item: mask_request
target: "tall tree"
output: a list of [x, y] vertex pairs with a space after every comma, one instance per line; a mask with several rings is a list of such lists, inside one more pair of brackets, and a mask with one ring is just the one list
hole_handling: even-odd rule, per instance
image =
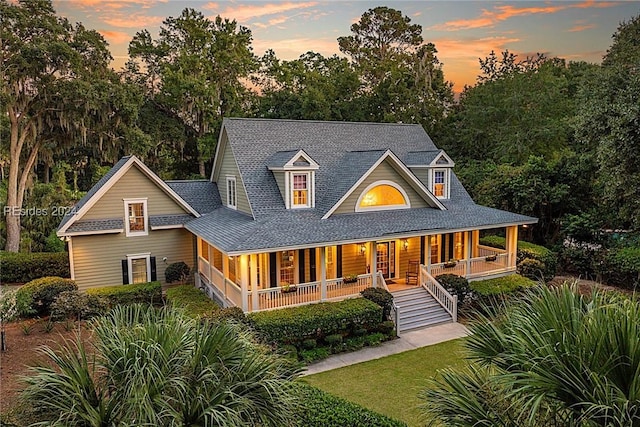
[[608, 226], [640, 229], [640, 53], [640, 15], [621, 24], [613, 37], [614, 41], [604, 58], [601, 71], [597, 77], [584, 87], [576, 121], [575, 134], [576, 139], [587, 148], [596, 152], [599, 167], [600, 201], [609, 221]]
[[128, 66], [129, 74], [145, 85], [148, 95], [156, 105], [178, 118], [191, 129], [196, 138], [200, 175], [205, 176], [205, 161], [209, 160], [215, 147], [215, 134], [224, 115], [231, 115], [241, 111], [247, 90], [242, 80], [257, 68], [257, 62], [251, 48], [252, 35], [249, 29], [219, 16], [212, 20], [207, 19], [201, 12], [187, 8], [177, 18], [171, 17], [164, 21], [157, 40], [153, 40], [149, 32], [145, 30], [137, 33], [129, 44], [129, 53], [132, 62]]
[[301, 55], [299, 59], [288, 61], [279, 61], [273, 51], [268, 51], [261, 60], [262, 66], [261, 71], [254, 81], [260, 87], [262, 94], [259, 98], [256, 114], [262, 117], [327, 120], [342, 120], [357, 121], [362, 120], [361, 110], [358, 106], [358, 93], [360, 83], [358, 75], [345, 58], [336, 56], [326, 57], [311, 51]]
[[2, 76], [1, 96], [2, 110], [9, 120], [9, 164], [6, 225], [7, 229], [6, 251], [18, 251], [20, 239], [20, 211], [24, 198], [24, 193], [36, 162], [44, 154], [45, 160], [54, 151], [58, 152], [63, 145], [71, 145], [78, 141], [86, 141], [87, 135], [93, 131], [103, 140], [111, 137], [111, 130], [119, 127], [121, 117], [119, 113], [115, 113], [109, 99], [113, 87], [118, 85], [119, 81], [107, 67], [111, 57], [104, 39], [96, 31], [88, 30], [80, 24], [72, 25], [65, 19], [56, 16], [50, 0], [21, 0], [17, 3], [0, 0], [1, 23], [0, 28], [2, 67], [0, 72]]
[[423, 44], [422, 27], [417, 24], [411, 24], [411, 20], [400, 11], [386, 7], [376, 7], [365, 12], [357, 23], [351, 26], [352, 35], [338, 38], [340, 50], [349, 56], [355, 68], [359, 72], [364, 83], [360, 94], [368, 106], [366, 119], [374, 121], [420, 123], [431, 133], [443, 119], [453, 103], [452, 85], [444, 80], [442, 65], [436, 56], [437, 50], [432, 43]]

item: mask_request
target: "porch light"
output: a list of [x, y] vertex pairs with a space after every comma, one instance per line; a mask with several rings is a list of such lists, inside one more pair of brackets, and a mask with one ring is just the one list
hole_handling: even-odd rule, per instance
[[402, 246], [403, 250], [407, 251], [408, 249], [409, 243], [408, 245], [408, 240], [406, 239], [402, 239]]
[[364, 243], [360, 245], [360, 254], [364, 256], [366, 251], [366, 246]]

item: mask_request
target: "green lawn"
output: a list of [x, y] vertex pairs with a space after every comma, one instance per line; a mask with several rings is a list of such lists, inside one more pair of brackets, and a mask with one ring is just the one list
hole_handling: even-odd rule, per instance
[[463, 338], [371, 361], [309, 376], [302, 378], [307, 383], [378, 412], [406, 422], [410, 426], [420, 426], [417, 394], [424, 386], [426, 380], [433, 378], [438, 370], [449, 367], [455, 368], [465, 366], [468, 362], [464, 359]]

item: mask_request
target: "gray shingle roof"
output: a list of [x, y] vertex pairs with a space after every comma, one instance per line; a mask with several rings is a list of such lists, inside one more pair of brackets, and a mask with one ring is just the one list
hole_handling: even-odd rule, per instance
[[283, 167], [286, 163], [290, 161], [295, 154], [300, 151], [299, 148], [298, 150], [280, 151], [274, 153], [267, 159], [266, 164], [268, 168]]
[[173, 215], [153, 215], [149, 217], [149, 223], [151, 227], [168, 226], [184, 224], [194, 218], [191, 214], [175, 214]]
[[444, 150], [428, 150], [426, 151], [420, 151], [408, 152], [405, 157], [402, 158], [403, 163], [407, 165], [428, 165]]
[[80, 200], [76, 203], [75, 208], [65, 215], [62, 220], [58, 228], [59, 229], [63, 227], [73, 216], [74, 212], [78, 212], [87, 202], [92, 197], [96, 194], [103, 185], [114, 175], [118, 172], [131, 157], [132, 156], [125, 156], [118, 161]]
[[110, 218], [112, 219], [88, 220], [80, 220], [71, 225], [67, 230], [68, 233], [73, 233], [95, 231], [124, 230], [124, 222], [123, 218]]
[[[344, 241], [363, 241], [368, 239], [472, 228], [488, 228], [492, 226], [534, 222], [534, 218], [476, 205], [453, 173], [451, 179], [451, 199], [442, 201], [448, 210], [427, 208], [334, 215], [324, 220], [320, 219], [360, 178], [388, 149], [407, 163], [412, 163], [411, 158], [431, 162], [440, 152], [420, 125], [252, 119], [225, 119], [223, 124], [229, 139], [229, 144], [235, 156], [256, 220], [244, 214], [225, 208], [220, 208], [186, 224], [186, 228], [227, 252], [252, 251]], [[287, 162], [301, 148], [321, 166], [316, 172], [316, 209], [286, 210], [273, 175], [268, 166]]]
[[219, 208], [222, 204], [218, 190], [217, 184], [213, 183], [208, 180], [172, 180], [164, 182], [195, 210], [201, 215]]

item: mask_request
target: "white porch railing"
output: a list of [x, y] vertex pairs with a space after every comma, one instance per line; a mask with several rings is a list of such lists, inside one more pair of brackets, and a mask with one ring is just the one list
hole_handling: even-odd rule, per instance
[[464, 277], [466, 277], [467, 271], [467, 266], [465, 260], [461, 260], [456, 262], [456, 264], [450, 267], [447, 267], [448, 263], [442, 263], [432, 264], [430, 268], [431, 273], [430, 274], [435, 277], [442, 274], [452, 274]]
[[227, 299], [236, 306], [241, 307], [243, 306], [242, 301], [242, 291], [239, 285], [236, 284], [229, 279], [225, 279], [224, 283], [225, 285], [225, 294]]
[[429, 292], [452, 317], [453, 322], [457, 322], [457, 296], [449, 294], [431, 274], [430, 275], [425, 266], [421, 264], [420, 272], [421, 285]]
[[455, 265], [449, 267], [445, 266], [449, 263], [439, 263], [430, 265], [430, 274], [434, 277], [444, 274], [452, 274], [468, 278], [487, 275], [504, 273], [515, 269], [508, 266], [508, 256], [507, 252], [493, 253], [484, 252], [489, 254], [477, 257], [468, 260], [458, 260]]
[[198, 272], [203, 276], [209, 281], [211, 280], [210, 275], [210, 266], [208, 262], [203, 258], [199, 256], [198, 259]]
[[478, 255], [479, 257], [483, 257], [495, 255], [500, 254], [506, 254], [506, 250], [487, 246], [483, 245], [478, 245], [477, 247], [478, 251]]
[[345, 298], [357, 295], [363, 290], [374, 285], [373, 284], [371, 274], [363, 274], [357, 276], [356, 282], [350, 283], [345, 283], [343, 278], [333, 279], [326, 281], [327, 287], [327, 299]]

